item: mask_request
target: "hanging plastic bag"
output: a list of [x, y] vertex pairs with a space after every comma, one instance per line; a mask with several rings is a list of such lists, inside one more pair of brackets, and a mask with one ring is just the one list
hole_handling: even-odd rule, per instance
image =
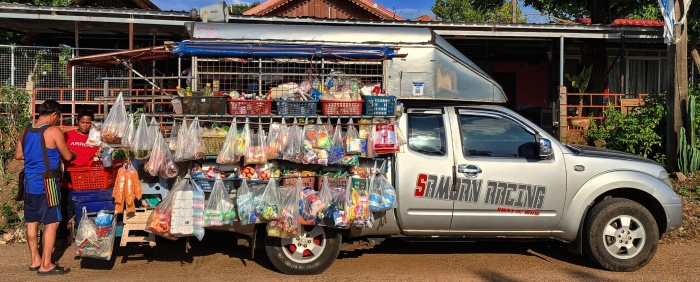
[[88, 138], [85, 143], [87, 146], [91, 146], [96, 147], [102, 146], [102, 141], [100, 137], [101, 133], [101, 127], [100, 123], [94, 122], [93, 122], [91, 127], [89, 131]]
[[328, 163], [331, 164], [335, 164], [339, 163], [345, 154], [345, 147], [343, 143], [342, 132], [340, 122], [340, 118], [334, 131], [332, 142], [329, 150]]
[[276, 220], [279, 216], [279, 207], [280, 203], [279, 194], [279, 189], [274, 178], [272, 178], [268, 183], [262, 195], [262, 197], [256, 209], [257, 216], [264, 220]]
[[168, 143], [168, 149], [171, 151], [175, 151], [177, 146], [177, 139], [179, 131], [180, 125], [180, 123], [176, 122], [174, 122], [170, 132], [170, 135]]
[[344, 155], [338, 163], [339, 165], [350, 166], [358, 166], [359, 164], [359, 155]]
[[380, 125], [375, 125], [372, 131], [373, 135], [371, 135], [373, 139], [372, 146], [376, 154], [380, 154], [395, 153], [399, 151], [399, 145], [396, 133], [396, 124], [378, 124]]
[[155, 137], [155, 141], [152, 149], [150, 155], [149, 159], [144, 166], [144, 170], [152, 176], [158, 176], [164, 164], [166, 152], [170, 153], [169, 152], [166, 147], [164, 140], [161, 134], [158, 133]]
[[271, 160], [280, 158], [280, 151], [281, 153], [280, 147], [281, 141], [280, 137], [281, 133], [281, 124], [274, 122], [270, 126], [269, 133], [267, 139], [266, 152], [266, 156], [267, 160]]
[[179, 169], [176, 163], [172, 154], [163, 139], [160, 135], [161, 143], [161, 150], [163, 153], [162, 159], [163, 159], [161, 167], [159, 171], [159, 175], [164, 178], [167, 179], [173, 178], [177, 176], [179, 172]]
[[[328, 187], [327, 182], [322, 185], [322, 187], [318, 194], [321, 201], [325, 203], [325, 207], [318, 215], [318, 225], [340, 228], [344, 228], [348, 226], [348, 220], [345, 200], [346, 198], [346, 193], [349, 187]], [[350, 185], [350, 180], [347, 184]]]
[[287, 135], [287, 140], [286, 145], [284, 150], [283, 159], [289, 161], [296, 162], [299, 151], [301, 147], [301, 143], [297, 139], [300, 129], [298, 125], [293, 125], [288, 128]]
[[235, 208], [222, 179], [216, 179], [204, 212], [204, 227], [216, 226], [231, 225], [236, 215]]
[[234, 118], [228, 131], [223, 144], [217, 156], [216, 162], [219, 164], [234, 164], [240, 161], [240, 155], [237, 159], [236, 150], [237, 136], [238, 134], [237, 125]]
[[316, 164], [318, 161], [318, 157], [317, 152], [315, 149], [316, 139], [315, 130], [316, 126], [308, 124], [308, 118], [306, 124], [303, 129], [302, 140], [302, 155], [301, 162], [304, 164]]
[[[175, 184], [168, 194], [156, 207], [152, 212], [147, 221], [147, 231], [162, 237], [173, 240], [178, 239], [172, 234], [173, 220], [173, 211], [175, 207], [175, 202], [177, 193], [187, 190], [188, 180], [186, 179], [182, 179], [175, 183]], [[179, 218], [174, 221], [179, 224]], [[178, 204], [179, 209], [183, 204]]]
[[262, 195], [267, 185], [248, 184], [246, 179], [242, 179], [241, 187], [238, 188], [237, 193], [237, 203], [239, 216], [241, 225], [260, 223], [261, 221], [256, 212], [256, 208], [261, 200]]
[[[325, 208], [325, 204], [320, 198], [317, 192], [313, 188], [309, 187], [304, 187], [300, 195], [299, 204], [299, 223], [303, 225], [310, 225], [314, 224], [317, 220], [317, 215]], [[326, 188], [329, 189], [327, 186], [328, 184], [326, 178], [325, 183], [326, 187], [322, 187], [322, 189]], [[298, 182], [302, 180], [299, 178]]]
[[236, 158], [240, 159], [242, 157], [245, 155], [247, 148], [251, 141], [251, 134], [250, 129], [249, 120], [250, 119], [246, 118], [244, 126], [241, 132], [237, 135], [236, 146]]
[[105, 123], [101, 133], [101, 137], [104, 142], [110, 144], [121, 144], [122, 139], [125, 135], [126, 126], [127, 122], [126, 108], [124, 106], [123, 94], [120, 92], [111, 110], [105, 119]]
[[315, 163], [322, 165], [328, 165], [329, 151], [332, 144], [332, 139], [325, 125], [322, 124], [320, 118], [318, 118], [316, 126], [314, 130], [315, 138], [315, 142], [314, 140], [316, 155], [317, 159]]
[[260, 124], [257, 132], [252, 135], [250, 139], [250, 143], [248, 144], [244, 158], [244, 165], [255, 164], [263, 164], [267, 162], [266, 154], [266, 150], [265, 133], [263, 129], [261, 124]]
[[370, 212], [369, 207], [368, 198], [368, 187], [353, 186], [350, 193], [352, 203], [349, 210], [349, 219], [351, 219], [353, 223], [353, 226], [360, 227], [366, 227]]
[[267, 226], [267, 232], [268, 236], [274, 237], [287, 238], [296, 236], [301, 228], [301, 226], [298, 221], [299, 213], [299, 199], [304, 187], [300, 178], [294, 188], [283, 188], [279, 189], [280, 201], [280, 214], [277, 220], [270, 221]]
[[150, 140], [151, 138], [152, 146], [154, 143], [156, 134], [162, 134], [160, 127], [160, 124], [156, 121], [155, 117], [152, 117], [148, 125]]
[[278, 159], [283, 159], [284, 154], [289, 138], [289, 127], [286, 123], [285, 119], [283, 117], [281, 124], [280, 123], [279, 144], [279, 152]]
[[187, 146], [189, 127], [184, 119], [177, 133], [178, 137], [175, 150], [174, 151], [174, 160], [177, 162], [185, 161], [185, 150]]
[[254, 196], [247, 184], [247, 181], [244, 177], [242, 180], [241, 186], [237, 189], [236, 198], [239, 220], [241, 225], [246, 225], [251, 223], [251, 216], [255, 216], [255, 206], [253, 206]]
[[347, 131], [345, 137], [345, 145], [346, 143], [345, 153], [348, 155], [358, 155], [362, 153], [362, 139], [360, 139], [357, 131], [353, 123], [353, 119], [351, 118], [348, 123]]
[[205, 153], [203, 140], [200, 131], [200, 127], [198, 117], [195, 117], [188, 131], [187, 136], [187, 143], [183, 144], [184, 148], [184, 156], [183, 156], [185, 160], [194, 160], [201, 159], [205, 157]]
[[134, 115], [133, 113], [129, 113], [125, 121], [125, 127], [124, 136], [121, 140], [121, 146], [125, 148], [129, 148], [133, 145], [133, 141], [134, 137], [136, 131], [134, 123]]
[[146, 119], [145, 114], [141, 114], [139, 124], [136, 131], [131, 149], [133, 149], [134, 157], [139, 160], [143, 160], [148, 158], [153, 145], [153, 143], [150, 139], [153, 134], [149, 128]]

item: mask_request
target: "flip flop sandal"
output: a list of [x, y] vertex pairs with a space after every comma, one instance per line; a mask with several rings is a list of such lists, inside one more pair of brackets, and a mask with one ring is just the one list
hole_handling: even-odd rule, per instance
[[27, 268], [29, 269], [27, 270], [32, 271], [38, 271], [40, 268], [40, 266], [32, 267], [31, 266]]
[[64, 268], [57, 265], [52, 269], [50, 270], [45, 272], [39, 271], [37, 271], [37, 275], [41, 276], [52, 275], [62, 275], [66, 274], [70, 272], [70, 268]]

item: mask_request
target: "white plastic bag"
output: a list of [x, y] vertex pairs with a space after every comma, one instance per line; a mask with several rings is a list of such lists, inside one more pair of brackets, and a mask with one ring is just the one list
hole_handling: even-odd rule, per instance
[[223, 180], [219, 179], [216, 179], [204, 212], [204, 227], [214, 226], [231, 225], [236, 214], [234, 205], [224, 184]]
[[111, 110], [105, 119], [105, 123], [101, 133], [101, 137], [104, 142], [110, 144], [115, 144], [120, 145], [122, 142], [122, 138], [126, 136], [125, 134], [127, 122], [126, 110], [124, 105], [123, 94], [120, 92]]
[[140, 120], [136, 132], [131, 149], [133, 150], [134, 156], [136, 159], [141, 160], [146, 159], [150, 156], [150, 152], [153, 146], [153, 141], [150, 140], [154, 137], [155, 133], [150, 129], [146, 120], [145, 114], [141, 114]]
[[237, 124], [234, 119], [231, 124], [229, 130], [226, 135], [225, 140], [217, 156], [216, 162], [219, 164], [234, 164], [240, 161], [240, 155], [236, 155], [238, 129], [237, 128]]

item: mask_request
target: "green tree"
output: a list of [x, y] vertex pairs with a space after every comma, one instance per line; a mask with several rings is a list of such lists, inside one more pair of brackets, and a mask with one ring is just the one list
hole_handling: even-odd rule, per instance
[[229, 13], [232, 15], [241, 15], [246, 11], [260, 4], [260, 2], [254, 2], [250, 3], [236, 4], [231, 4], [229, 7]]
[[[454, 22], [491, 22], [510, 23], [512, 20], [512, 11], [510, 1], [496, 0], [436, 0], [431, 10], [436, 16], [438, 20]], [[517, 18], [517, 22], [522, 23], [526, 22], [527, 18], [522, 16], [522, 10], [518, 7], [516, 11]]]

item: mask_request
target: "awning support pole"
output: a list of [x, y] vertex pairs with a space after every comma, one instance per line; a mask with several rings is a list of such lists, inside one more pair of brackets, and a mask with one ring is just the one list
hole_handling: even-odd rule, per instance
[[567, 129], [568, 122], [567, 121], [567, 101], [566, 88], [564, 85], [564, 36], [560, 36], [559, 77], [559, 120], [558, 124], [559, 140], [564, 143], [566, 143]]

